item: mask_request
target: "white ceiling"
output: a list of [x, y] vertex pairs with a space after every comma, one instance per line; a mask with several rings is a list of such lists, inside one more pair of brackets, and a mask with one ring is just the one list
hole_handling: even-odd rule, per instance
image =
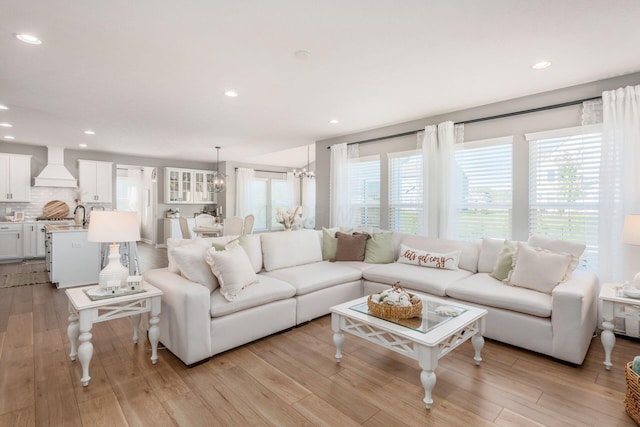
[[[638, 0], [593, 1], [581, 0], [322, 0], [182, 0], [133, 0], [84, 1], [62, 0], [0, 0], [0, 102], [11, 109], [0, 112], [0, 122], [11, 122], [13, 129], [0, 128], [0, 137], [14, 134], [16, 143], [60, 146], [77, 149], [80, 142], [88, 143], [88, 149], [167, 158], [216, 160], [214, 146], [222, 146], [219, 159], [293, 166], [306, 164], [306, 145], [321, 139], [633, 72], [640, 70], [640, 4]], [[40, 47], [20, 43], [12, 33], [29, 32], [45, 41]], [[554, 63], [549, 69], [535, 71], [529, 66], [545, 58]], [[294, 52], [303, 48], [312, 54], [306, 61], [295, 58]], [[240, 94], [230, 99], [222, 93], [231, 88]], [[85, 128], [97, 131], [95, 137], [82, 134]], [[328, 124], [331, 118], [339, 118], [340, 124]]]

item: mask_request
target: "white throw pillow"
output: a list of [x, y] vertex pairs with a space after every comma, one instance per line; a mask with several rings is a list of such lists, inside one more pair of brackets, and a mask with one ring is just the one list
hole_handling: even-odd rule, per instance
[[172, 254], [173, 261], [182, 276], [193, 282], [198, 283], [208, 288], [212, 292], [219, 286], [218, 281], [211, 271], [210, 267], [205, 260], [205, 253], [212, 246], [203, 239], [194, 239], [192, 243], [171, 248], [168, 252]]
[[401, 244], [398, 262], [408, 264], [434, 268], [453, 270], [458, 270], [458, 266], [461, 250], [457, 250], [452, 252], [442, 254], [413, 248]]
[[190, 239], [172, 238], [168, 238], [167, 241], [168, 270], [173, 273], [180, 274], [179, 269], [173, 257], [172, 249], [182, 246], [192, 244], [199, 239]]
[[558, 253], [568, 253], [573, 255], [578, 258], [580, 258], [586, 248], [586, 244], [577, 243], [566, 240], [558, 239], [541, 235], [531, 235], [528, 240], [527, 244], [530, 246], [544, 249]]
[[560, 283], [566, 281], [569, 277], [572, 271], [571, 267], [577, 264], [578, 260], [576, 256], [568, 253], [560, 254], [545, 249], [535, 248], [523, 243], [517, 244], [516, 252], [513, 257], [513, 268], [506, 280], [506, 283], [512, 286], [522, 287], [551, 295], [552, 290]]
[[222, 251], [216, 251], [215, 248], [210, 248], [206, 251], [205, 260], [211, 266], [211, 270], [218, 280], [220, 287], [220, 293], [229, 301], [233, 301], [238, 294], [247, 286], [258, 281], [250, 261], [244, 249], [237, 244], [233, 244], [228, 246], [226, 250]]

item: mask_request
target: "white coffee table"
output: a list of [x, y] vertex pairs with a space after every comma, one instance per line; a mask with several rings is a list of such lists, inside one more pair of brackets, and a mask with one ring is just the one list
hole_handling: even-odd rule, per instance
[[[474, 359], [478, 366], [482, 360], [480, 354], [484, 344], [483, 333], [486, 310], [464, 305], [433, 297], [421, 297], [423, 301], [423, 309], [422, 320], [411, 319], [403, 325], [367, 314], [367, 296], [329, 308], [332, 314], [333, 341], [336, 347], [336, 359], [339, 363], [343, 357], [341, 351], [344, 340], [343, 332], [349, 333], [416, 360], [422, 369], [420, 379], [425, 391], [424, 403], [428, 409], [432, 407], [432, 391], [436, 382], [435, 370], [439, 359], [471, 338], [475, 352]], [[454, 317], [439, 316], [434, 312], [435, 308], [442, 306], [454, 307], [460, 313]]]
[[[140, 314], [150, 312], [148, 337], [152, 347], [151, 361], [154, 365], [157, 361], [157, 348], [160, 336], [159, 321], [159, 316], [161, 309], [161, 299], [162, 291], [144, 281], [143, 288], [145, 292], [107, 298], [93, 301], [85, 294], [84, 290], [96, 288], [96, 285], [67, 289], [65, 292], [69, 301], [69, 324], [67, 332], [71, 345], [70, 360], [79, 359], [82, 367], [82, 376], [81, 381], [84, 386], [88, 386], [90, 380], [89, 371], [89, 366], [93, 353], [93, 349], [91, 329], [93, 324], [123, 317], [130, 316], [133, 326], [133, 342], [138, 343], [138, 329], [140, 322]], [[80, 340], [80, 346], [76, 345]]]

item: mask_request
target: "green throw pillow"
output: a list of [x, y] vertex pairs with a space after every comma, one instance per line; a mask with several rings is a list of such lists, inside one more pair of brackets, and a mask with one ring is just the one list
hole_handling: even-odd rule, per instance
[[323, 256], [323, 260], [328, 260], [335, 259], [336, 255], [337, 247], [337, 239], [335, 236], [337, 229], [327, 229], [323, 227], [322, 230], [322, 245], [323, 247], [322, 252]]
[[367, 241], [364, 262], [375, 264], [382, 264], [394, 262], [393, 236], [393, 232], [384, 232], [382, 233], [376, 233]]
[[506, 279], [509, 273], [512, 269], [513, 260], [513, 256], [515, 251], [515, 246], [513, 242], [506, 240], [505, 239], [503, 248], [498, 257], [495, 264], [492, 272], [490, 276], [498, 280], [502, 281]]

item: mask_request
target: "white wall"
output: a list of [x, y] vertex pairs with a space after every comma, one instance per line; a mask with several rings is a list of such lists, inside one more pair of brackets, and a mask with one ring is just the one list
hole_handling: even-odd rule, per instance
[[[316, 190], [316, 228], [329, 226], [329, 192], [330, 146], [337, 143], [348, 143], [422, 129], [426, 126], [449, 120], [458, 122], [552, 105], [592, 97], [600, 96], [603, 91], [630, 85], [640, 84], [640, 72], [618, 77], [486, 105], [448, 113], [362, 132], [316, 142], [317, 185]], [[581, 106], [567, 107], [465, 125], [465, 141], [470, 141], [510, 135], [514, 135], [514, 168], [528, 168], [528, 154], [524, 134], [544, 130], [577, 126], [581, 125]], [[380, 154], [384, 160], [386, 154], [416, 148], [416, 136], [412, 135], [363, 144], [359, 148], [361, 156]], [[517, 223], [517, 218], [527, 218], [528, 193], [517, 189], [527, 188], [527, 182], [514, 182], [514, 205], [525, 212], [514, 212], [513, 238], [527, 240], [527, 223]], [[388, 184], [385, 164], [381, 170], [381, 199], [388, 193]], [[382, 212], [383, 222], [386, 217], [386, 212]]]

